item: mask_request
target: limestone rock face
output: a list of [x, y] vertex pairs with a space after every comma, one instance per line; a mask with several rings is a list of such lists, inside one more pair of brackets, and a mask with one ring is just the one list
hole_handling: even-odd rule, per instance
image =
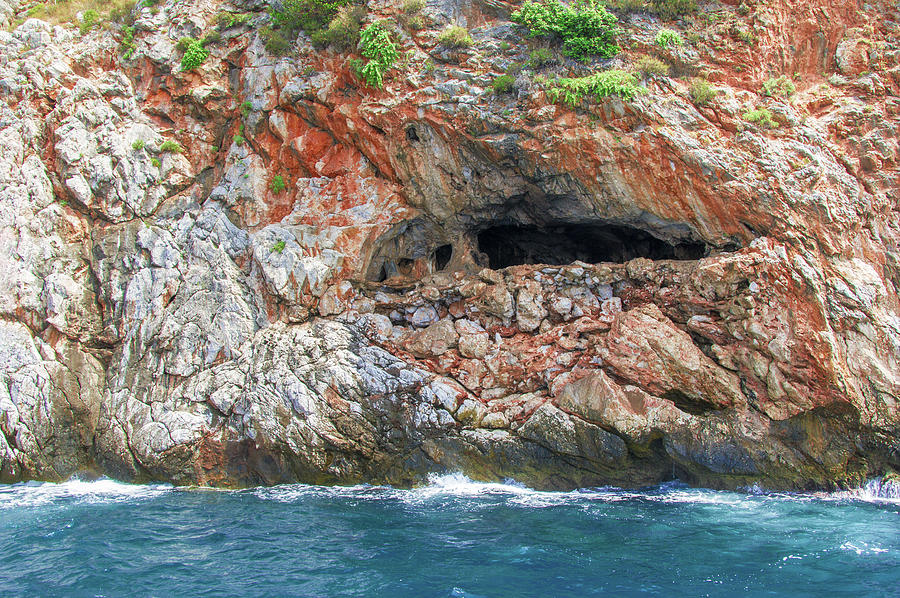
[[[638, 487], [672, 478], [718, 487], [819, 488], [851, 484], [900, 466], [900, 178], [900, 50], [895, 43], [900, 14], [891, 1], [857, 5], [837, 0], [775, 0], [743, 16], [734, 2], [718, 7], [729, 19], [684, 19], [673, 26], [644, 15], [621, 15], [623, 53], [612, 62], [583, 65], [560, 58], [540, 68], [525, 64], [512, 94], [486, 93], [495, 77], [529, 60], [522, 34], [508, 20], [515, 3], [427, 3], [419, 31], [397, 26], [394, 36], [404, 59], [387, 73], [383, 90], [367, 87], [353, 75], [347, 53], [312, 47], [302, 34], [284, 57], [270, 55], [259, 32], [271, 20], [262, 2], [172, 1], [135, 9], [134, 50], [123, 54], [121, 25], [85, 32], [31, 18], [16, 3], [0, 1], [0, 323], [0, 481], [63, 479], [84, 470], [130, 480], [237, 486], [287, 482], [416, 484], [431, 472], [460, 471], [479, 479], [513, 478], [544, 489], [609, 484]], [[645, 53], [670, 63], [672, 76], [645, 78], [647, 92], [628, 102], [615, 96], [570, 106], [550, 102], [544, 80], [630, 66]], [[201, 37], [216, 27], [209, 58], [195, 71], [181, 71], [177, 42], [183, 36]], [[466, 23], [477, 44], [452, 52], [436, 41], [450, 21]], [[691, 103], [690, 78], [701, 71], [717, 92], [707, 105]], [[685, 45], [661, 50], [652, 40], [661, 26], [685, 28]], [[368, 3], [368, 20], [401, 21], [401, 3]], [[766, 128], [744, 117], [752, 109], [767, 108], [778, 127]], [[216, 26], [221, 12], [247, 12], [246, 22]]]

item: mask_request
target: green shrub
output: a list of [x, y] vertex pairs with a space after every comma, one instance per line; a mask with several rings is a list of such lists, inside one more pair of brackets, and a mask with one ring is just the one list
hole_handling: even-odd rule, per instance
[[406, 0], [402, 6], [402, 11], [407, 15], [412, 15], [417, 13], [424, 9], [426, 2], [425, 0]]
[[181, 61], [181, 71], [190, 71], [199, 67], [209, 57], [209, 52], [199, 41], [193, 40], [189, 45], [183, 55]]
[[717, 92], [706, 80], [698, 78], [693, 80], [689, 88], [689, 95], [693, 103], [698, 106], [704, 106], [710, 102], [715, 96]]
[[271, 247], [270, 253], [282, 253], [286, 246], [285, 240], [279, 240]]
[[215, 21], [218, 30], [223, 31], [230, 28], [244, 25], [248, 23], [252, 15], [245, 13], [233, 13], [224, 11], [217, 14]]
[[136, 50], [136, 43], [134, 42], [135, 28], [136, 27], [127, 25], [122, 27], [122, 38], [120, 42], [119, 49], [120, 52], [125, 59], [130, 59]]
[[82, 35], [86, 33], [91, 29], [100, 24], [100, 14], [95, 10], [89, 9], [82, 12], [81, 22], [79, 26], [80, 32]]
[[220, 43], [222, 40], [222, 36], [219, 32], [214, 30], [207, 34], [201, 41], [201, 45], [205, 46]]
[[244, 101], [241, 105], [241, 111], [242, 117], [246, 118], [249, 115], [253, 108], [252, 102], [248, 101]]
[[280, 193], [286, 189], [286, 185], [282, 176], [281, 175], [277, 175], [272, 178], [270, 185], [270, 188], [273, 194], [277, 194]]
[[511, 19], [527, 28], [532, 37], [557, 37], [563, 40], [563, 53], [567, 56], [581, 60], [586, 60], [593, 55], [611, 57], [619, 52], [620, 48], [615, 42], [615, 37], [620, 31], [617, 25], [617, 18], [606, 10], [602, 5], [589, 2], [585, 2], [572, 7], [564, 4], [558, 0], [542, 0], [538, 2], [527, 0], [518, 11], [512, 12]]
[[310, 33], [324, 28], [335, 15], [340, 7], [351, 4], [351, 0], [283, 0], [281, 11], [272, 11], [272, 19], [277, 27], [287, 32], [288, 36], [294, 37], [301, 29]]
[[236, 135], [233, 135], [233, 141], [236, 145], [241, 146], [245, 143], [245, 139], [242, 135], [238, 134], [234, 134]]
[[683, 45], [683, 41], [679, 33], [670, 29], [661, 29], [655, 37], [655, 44], [663, 48], [674, 47]]
[[762, 93], [767, 96], [774, 97], [789, 97], [797, 90], [794, 84], [787, 76], [783, 75], [777, 78], [771, 78], [764, 82], [762, 88]]
[[347, 51], [355, 48], [359, 41], [362, 21], [365, 17], [365, 9], [359, 6], [343, 6], [337, 12], [328, 25], [327, 29], [316, 31], [310, 35], [314, 44], [320, 47], [331, 46], [340, 51]]
[[189, 37], [183, 37], [179, 39], [176, 45], [176, 50], [183, 54], [188, 50], [191, 45], [199, 42], [195, 38]]
[[141, 150], [145, 147], [146, 143], [142, 140], [135, 140], [132, 144], [132, 148], [137, 151]]
[[553, 60], [552, 54], [549, 49], [544, 48], [540, 48], [532, 51], [529, 56], [527, 63], [528, 66], [533, 69], [538, 69], [552, 62]]
[[743, 118], [748, 122], [756, 124], [763, 128], [776, 128], [780, 125], [774, 120], [772, 112], [765, 108], [757, 108], [759, 109], [747, 111], [743, 114]]
[[663, 19], [672, 19], [697, 12], [697, 0], [650, 0], [650, 8]]
[[438, 38], [439, 43], [449, 48], [458, 48], [471, 47], [474, 43], [467, 29], [456, 25], [448, 25], [440, 34]]
[[647, 90], [638, 85], [637, 77], [633, 74], [622, 70], [615, 69], [577, 78], [560, 78], [550, 83], [547, 92], [549, 99], [555, 103], [561, 101], [571, 106], [577, 106], [585, 96], [592, 96], [598, 100], [612, 95], [617, 95], [628, 101]]
[[160, 146], [160, 152], [179, 153], [179, 154], [184, 151], [182, 147], [177, 141], [171, 140], [165, 140]]
[[156, 168], [160, 168], [161, 164], [161, 162], [158, 158], [154, 157], [152, 158], [151, 159], [151, 165]]
[[361, 32], [360, 51], [363, 57], [370, 59], [364, 64], [358, 60], [352, 63], [355, 72], [370, 86], [378, 88], [383, 87], [383, 77], [385, 73], [397, 60], [399, 56], [396, 45], [392, 42], [388, 31], [379, 23], [372, 23]]
[[512, 92], [515, 87], [516, 77], [510, 74], [506, 74], [495, 77], [491, 84], [492, 90], [495, 94], [500, 94]]
[[635, 69], [646, 77], [656, 77], [667, 76], [670, 70], [670, 66], [661, 60], [648, 56], [641, 56], [635, 63]]
[[290, 43], [280, 32], [273, 29], [268, 25], [261, 28], [259, 34], [263, 40], [266, 51], [275, 56], [280, 56], [286, 54], [290, 48]]

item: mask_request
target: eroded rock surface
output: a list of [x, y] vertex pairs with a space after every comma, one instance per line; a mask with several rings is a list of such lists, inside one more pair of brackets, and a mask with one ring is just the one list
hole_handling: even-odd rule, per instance
[[[349, 55], [313, 48], [303, 34], [284, 58], [268, 54], [258, 31], [269, 19], [261, 3], [203, 0], [137, 9], [134, 54], [121, 55], [119, 26], [85, 33], [29, 18], [0, 38], [0, 480], [61, 479], [85, 470], [127, 479], [230, 486], [298, 481], [418, 483], [431, 471], [461, 471], [480, 479], [514, 478], [539, 487], [653, 484], [673, 477], [717, 487], [810, 488], [849, 484], [900, 466], [900, 280], [897, 167], [900, 78], [899, 13], [891, 2], [860, 10], [825, 0], [760, 2], [748, 17], [731, 4], [702, 6], [704, 14], [673, 25], [696, 35], [686, 45], [661, 51], [652, 40], [663, 23], [645, 15], [622, 17], [628, 51], [599, 67], [626, 67], [643, 52], [665, 57], [679, 77], [645, 79], [648, 92], [629, 102], [614, 98], [573, 108], [551, 103], [527, 66], [512, 95], [486, 93], [494, 77], [528, 58], [529, 46], [508, 20], [515, 3], [427, 3], [423, 29], [394, 32], [405, 58], [378, 90], [365, 87], [350, 71]], [[225, 28], [198, 70], [181, 71], [176, 41], [211, 29], [220, 11], [248, 12], [247, 23]], [[467, 23], [477, 44], [451, 52], [436, 40], [449, 21]], [[789, 75], [798, 89], [790, 99], [759, 93], [771, 70]], [[702, 71], [719, 92], [705, 107], [691, 103], [687, 86]], [[752, 127], [742, 115], [760, 105], [770, 109], [779, 128]], [[400, 15], [400, 3], [369, 2], [369, 21]], [[541, 68], [545, 76], [589, 69], [570, 61]], [[0, 3], [0, 20], [14, 21], [27, 7]]]

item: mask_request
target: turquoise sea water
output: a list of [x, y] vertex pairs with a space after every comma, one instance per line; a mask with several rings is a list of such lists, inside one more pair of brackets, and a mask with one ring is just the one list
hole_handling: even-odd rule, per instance
[[434, 479], [429, 486], [412, 490], [365, 486], [328, 488], [298, 485], [230, 491], [127, 485], [107, 480], [0, 486], [0, 596], [384, 596], [388, 597], [723, 596], [900, 596], [900, 500], [876, 498], [865, 492], [818, 496], [719, 492], [668, 485], [641, 492], [599, 489], [562, 493], [537, 492], [512, 484], [481, 484], [453, 474]]

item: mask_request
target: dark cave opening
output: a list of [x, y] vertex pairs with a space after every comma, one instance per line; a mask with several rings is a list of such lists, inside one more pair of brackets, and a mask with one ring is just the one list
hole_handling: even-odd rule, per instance
[[452, 257], [452, 245], [446, 244], [437, 248], [434, 253], [434, 270], [437, 271], [443, 270], [449, 263]]
[[539, 264], [562, 265], [579, 260], [587, 263], [608, 262], [622, 263], [640, 257], [656, 260], [693, 260], [705, 257], [708, 248], [703, 242], [689, 241], [666, 242], [643, 230], [626, 226], [607, 224], [558, 224], [545, 226], [521, 226], [505, 225], [488, 228], [478, 233], [478, 247], [488, 258], [490, 268], [496, 269], [525, 264]]

